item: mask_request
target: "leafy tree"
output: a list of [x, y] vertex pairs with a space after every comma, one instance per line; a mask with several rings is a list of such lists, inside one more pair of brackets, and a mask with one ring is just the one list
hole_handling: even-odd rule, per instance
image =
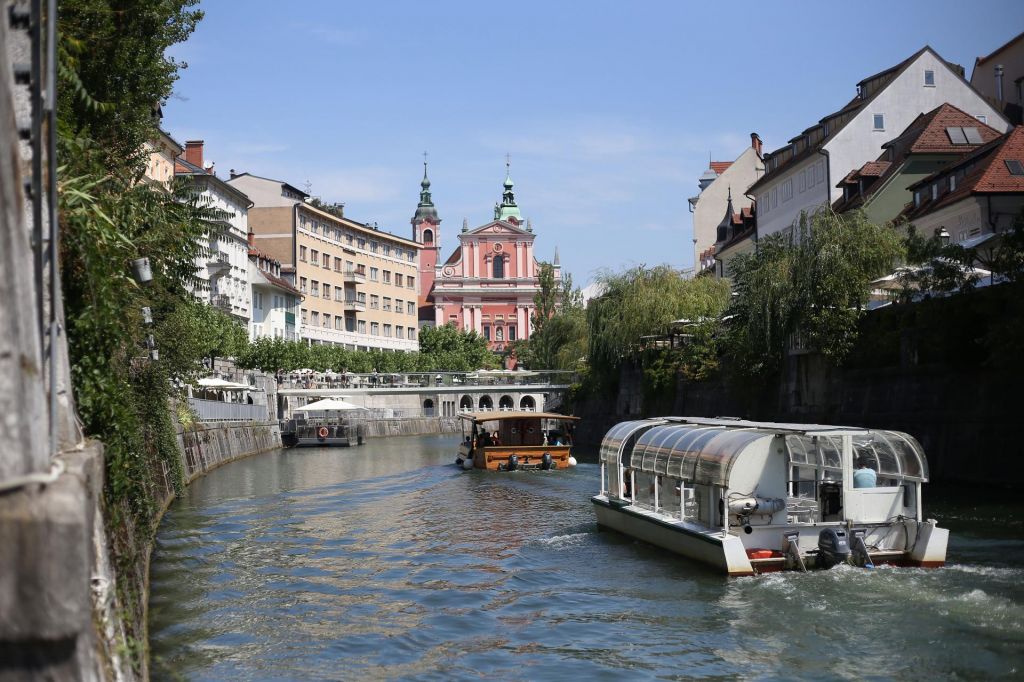
[[[717, 327], [717, 321], [728, 302], [728, 285], [722, 281], [709, 278], [686, 279], [677, 271], [666, 265], [651, 268], [640, 266], [618, 274], [605, 272], [597, 279], [603, 290], [602, 296], [591, 300], [586, 312], [589, 335], [588, 364], [598, 385], [615, 384], [619, 367], [624, 359], [640, 357], [642, 336], [665, 334], [671, 321], [687, 319], [710, 330]], [[714, 334], [710, 332], [699, 337], [698, 342], [713, 343]], [[697, 358], [705, 353], [695, 353], [692, 357]]]
[[908, 267], [901, 269], [898, 280], [902, 288], [900, 295], [901, 300], [910, 300], [919, 292], [942, 292], [965, 291], [973, 287], [979, 281], [972, 264], [977, 256], [974, 252], [954, 243], [946, 244], [936, 234], [927, 239], [917, 231], [914, 225], [909, 225], [903, 243]]
[[520, 339], [512, 344], [512, 351], [518, 362], [526, 367], [538, 369], [576, 369], [585, 358], [587, 345], [586, 315], [579, 289], [574, 288], [571, 275], [564, 274], [560, 280], [555, 279], [553, 265], [541, 262], [539, 274], [539, 290], [534, 299], [535, 309], [531, 317], [532, 331], [529, 339]]
[[994, 275], [1012, 282], [1024, 281], [1024, 208], [1017, 217], [1010, 231], [1003, 234], [1000, 244], [994, 253], [990, 263], [986, 263], [991, 269]]
[[860, 211], [840, 216], [827, 209], [814, 213], [809, 222], [803, 215], [797, 227], [795, 240], [781, 233], [759, 240], [756, 252], [739, 256], [733, 261], [734, 285], [733, 300], [729, 309], [728, 349], [732, 366], [741, 375], [766, 377], [779, 369], [789, 343], [797, 334], [802, 342], [838, 362], [849, 352], [857, 333], [857, 323], [869, 298], [871, 280], [890, 271], [903, 258], [904, 250], [894, 231], [870, 223]]
[[168, 48], [187, 39], [203, 16], [195, 7], [199, 0], [61, 0], [58, 21], [62, 60], [60, 88], [77, 96], [58, 99], [58, 116], [66, 136], [91, 139], [97, 143], [110, 170], [138, 171], [144, 143], [155, 138], [153, 110], [167, 101], [180, 69], [187, 66], [167, 54]]
[[497, 365], [497, 358], [488, 348], [486, 339], [474, 331], [459, 330], [454, 324], [447, 324], [442, 326], [423, 328], [420, 334], [420, 352], [424, 357], [422, 366], [430, 371], [471, 371], [482, 368], [489, 368]]

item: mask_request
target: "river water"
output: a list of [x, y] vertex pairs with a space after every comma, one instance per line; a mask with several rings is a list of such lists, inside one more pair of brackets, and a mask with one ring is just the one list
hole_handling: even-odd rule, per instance
[[446, 435], [371, 440], [362, 448], [280, 450], [229, 464], [196, 481], [170, 508], [159, 529], [151, 569], [150, 631], [153, 679], [221, 680], [380, 679], [510, 679], [857, 678], [1021, 678], [1024, 668], [1024, 508], [1000, 495], [989, 503], [980, 492], [925, 489], [926, 512], [952, 531], [948, 567], [936, 570], [879, 568], [873, 571], [842, 567], [828, 571], [728, 579], [615, 533], [597, 531], [589, 499], [598, 484], [598, 465], [584, 463], [572, 470], [502, 474], [462, 471], [452, 465], [457, 440]]

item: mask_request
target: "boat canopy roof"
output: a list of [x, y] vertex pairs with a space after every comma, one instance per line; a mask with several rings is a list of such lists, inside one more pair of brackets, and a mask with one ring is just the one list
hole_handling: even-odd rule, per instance
[[460, 418], [478, 423], [493, 421], [528, 419], [545, 419], [565, 421], [579, 421], [580, 418], [575, 416], [544, 412], [526, 411], [485, 411], [481, 412], [466, 412], [459, 414]]
[[881, 476], [910, 480], [926, 481], [928, 476], [927, 461], [921, 447], [914, 438], [904, 433], [848, 427], [784, 424], [732, 420], [665, 418], [622, 422], [609, 430], [602, 442], [600, 456], [605, 463], [673, 477], [696, 484], [728, 486], [729, 476], [734, 464], [751, 444], [761, 439], [784, 437], [791, 464], [842, 470], [843, 438], [850, 438], [854, 463], [861, 457]]

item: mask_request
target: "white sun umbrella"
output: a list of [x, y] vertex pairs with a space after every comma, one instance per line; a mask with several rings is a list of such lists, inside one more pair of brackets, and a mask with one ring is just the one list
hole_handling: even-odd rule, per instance
[[232, 382], [216, 377], [205, 377], [198, 379], [197, 383], [201, 388], [228, 390], [248, 390], [253, 389], [251, 385]]
[[336, 398], [325, 398], [295, 409], [298, 411], [340, 411], [361, 410], [366, 409], [342, 399]]

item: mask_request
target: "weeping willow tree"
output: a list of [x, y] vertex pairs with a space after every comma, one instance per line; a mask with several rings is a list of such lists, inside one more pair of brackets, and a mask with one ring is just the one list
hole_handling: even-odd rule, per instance
[[666, 364], [666, 357], [648, 358], [650, 368], [662, 367], [666, 379], [674, 380], [676, 368], [695, 378], [706, 376], [717, 365], [716, 335], [719, 319], [728, 302], [728, 285], [723, 281], [710, 278], [685, 279], [677, 271], [666, 265], [651, 268], [639, 266], [621, 273], [604, 272], [597, 278], [603, 294], [590, 302], [587, 311], [589, 343], [588, 362], [596, 387], [614, 386], [617, 382], [618, 371], [624, 361], [637, 359], [642, 351], [641, 336], [665, 334], [671, 322], [682, 319], [690, 321], [691, 343], [681, 349], [681, 353]]
[[870, 223], [861, 211], [840, 216], [829, 210], [821, 210], [810, 219], [802, 217], [793, 236], [781, 233], [760, 239], [756, 251], [736, 257], [732, 264], [734, 292], [729, 310], [729, 328], [726, 347], [730, 365], [738, 375], [768, 377], [779, 370], [791, 339], [798, 334], [803, 344], [838, 362], [850, 351], [856, 339], [858, 321], [863, 314], [870, 295], [870, 281], [891, 271], [904, 257], [904, 246], [895, 231]]

